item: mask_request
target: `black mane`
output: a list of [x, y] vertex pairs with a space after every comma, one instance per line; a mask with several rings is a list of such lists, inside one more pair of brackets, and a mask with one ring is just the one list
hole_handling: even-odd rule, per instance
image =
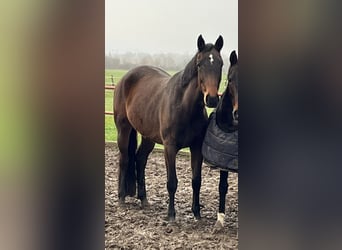
[[196, 64], [197, 52], [196, 54], [186, 66], [184, 70], [181, 78], [181, 84], [183, 87], [188, 85], [192, 78], [196, 76], [198, 72], [197, 69], [197, 62]]

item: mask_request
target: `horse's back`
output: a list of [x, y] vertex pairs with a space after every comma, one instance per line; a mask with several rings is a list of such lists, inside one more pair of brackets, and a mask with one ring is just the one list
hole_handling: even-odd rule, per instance
[[168, 73], [161, 69], [156, 67], [148, 66], [139, 66], [132, 69], [126, 73], [117, 85], [115, 93], [115, 97], [120, 99], [122, 98], [126, 98], [130, 95], [131, 91], [139, 85], [144, 84], [147, 90], [152, 87], [159, 87], [160, 83], [165, 82], [162, 80], [171, 77]]
[[141, 85], [145, 85], [141, 88], [145, 88], [145, 90], [140, 92], [142, 93], [149, 92], [149, 89], [155, 88], [159, 88], [164, 79], [171, 77], [168, 73], [161, 69], [156, 67], [148, 66], [138, 66], [128, 71], [122, 78], [119, 82], [115, 89], [114, 108], [124, 104], [135, 89]]
[[[150, 66], [139, 66], [131, 70], [124, 76], [116, 87], [114, 101], [114, 111], [115, 117], [119, 115], [128, 119], [131, 125], [142, 134], [153, 139], [160, 144], [159, 127], [159, 112], [158, 108], [161, 104], [165, 91], [163, 91], [166, 86], [170, 76], [167, 72], [159, 68]], [[153, 124], [153, 126], [147, 126], [147, 124]]]

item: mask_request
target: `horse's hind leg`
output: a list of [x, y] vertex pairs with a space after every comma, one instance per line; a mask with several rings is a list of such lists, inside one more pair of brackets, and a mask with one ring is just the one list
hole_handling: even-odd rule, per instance
[[145, 138], [142, 138], [142, 141], [138, 149], [136, 156], [136, 166], [137, 172], [138, 192], [138, 197], [141, 201], [142, 208], [148, 205], [147, 196], [146, 196], [145, 175], [145, 169], [147, 161], [148, 155], [150, 154], [154, 147], [155, 143]]
[[135, 161], [135, 155], [137, 142], [136, 135], [136, 131], [134, 130], [126, 119], [124, 119], [117, 122], [116, 123], [118, 134], [117, 140], [120, 153], [119, 164], [119, 176], [118, 189], [119, 203], [123, 204], [127, 195], [132, 196], [136, 195], [136, 184]]
[[223, 229], [225, 212], [226, 195], [228, 190], [228, 171], [220, 171], [219, 191], [219, 211], [217, 215], [217, 220], [214, 229], [215, 231], [219, 231]]

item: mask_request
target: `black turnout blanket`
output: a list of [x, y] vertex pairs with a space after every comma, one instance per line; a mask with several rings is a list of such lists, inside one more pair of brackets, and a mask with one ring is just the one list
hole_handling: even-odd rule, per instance
[[229, 171], [238, 172], [238, 130], [229, 133], [221, 130], [217, 125], [216, 120], [216, 113], [212, 112], [209, 118], [209, 125], [207, 129], [206, 133], [202, 147], [202, 151], [204, 162], [210, 166], [210, 167], [217, 168], [221, 170]]

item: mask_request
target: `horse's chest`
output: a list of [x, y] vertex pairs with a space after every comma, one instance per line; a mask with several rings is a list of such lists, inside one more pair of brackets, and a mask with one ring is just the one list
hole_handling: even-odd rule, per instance
[[205, 122], [203, 121], [196, 121], [194, 120], [189, 122], [187, 125], [182, 124], [184, 125], [179, 126], [177, 130], [175, 132], [176, 143], [181, 147], [187, 147], [191, 145], [195, 139], [203, 137], [205, 130]]
[[167, 108], [161, 110], [160, 115], [160, 120], [161, 136], [163, 143], [177, 145], [178, 148], [182, 148], [192, 146], [195, 140], [198, 141], [199, 139], [204, 137], [205, 130], [207, 122], [207, 119], [204, 112], [200, 108], [196, 109], [191, 109], [185, 108], [185, 109], [181, 106], [170, 108], [166, 105]]

